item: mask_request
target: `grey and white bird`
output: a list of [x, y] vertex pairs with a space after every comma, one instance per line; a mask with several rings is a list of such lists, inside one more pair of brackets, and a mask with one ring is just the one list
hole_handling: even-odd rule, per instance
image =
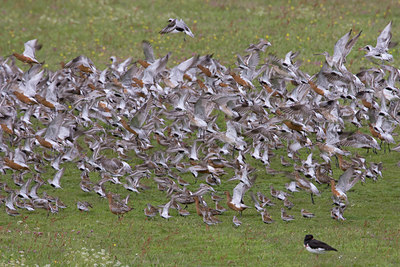
[[244, 51], [246, 52], [250, 52], [257, 51], [265, 52], [266, 48], [270, 46], [272, 44], [264, 39], [260, 38], [258, 43], [256, 44], [250, 44], [248, 48]]
[[19, 60], [23, 62], [25, 62], [29, 64], [39, 64], [39, 63], [35, 57], [35, 52], [41, 48], [41, 45], [37, 43], [37, 40], [35, 39], [25, 42], [24, 45], [25, 50], [24, 50], [23, 54], [13, 53], [13, 57], [14, 56]]
[[162, 34], [173, 33], [178, 33], [182, 32], [191, 37], [194, 38], [194, 35], [189, 28], [182, 19], [173, 19], [171, 18], [168, 20], [169, 24], [158, 33]]
[[287, 214], [284, 208], [281, 208], [281, 216], [282, 220], [287, 222], [291, 221], [295, 219], [293, 215], [291, 215]]
[[92, 208], [94, 207], [88, 202], [84, 201], [80, 202], [82, 201], [79, 201], [78, 200], [77, 205], [78, 210], [87, 212], [90, 210], [89, 207]]
[[60, 181], [60, 180], [64, 173], [65, 169], [66, 168], [64, 168], [60, 169], [54, 176], [53, 179], [48, 179], [48, 183], [55, 188], [61, 188]]
[[311, 218], [315, 217], [314, 213], [308, 211], [304, 209], [301, 209], [301, 215], [305, 218]]
[[239, 227], [242, 223], [236, 216], [233, 216], [233, 220], [232, 221], [235, 227]]
[[392, 35], [391, 31], [392, 25], [392, 20], [384, 29], [380, 34], [377, 39], [377, 43], [375, 47], [371, 46], [372, 45], [367, 45], [360, 49], [361, 50], [367, 51], [365, 57], [378, 59], [384, 61], [390, 61], [394, 60], [392, 55], [388, 53], [389, 45], [391, 41]]

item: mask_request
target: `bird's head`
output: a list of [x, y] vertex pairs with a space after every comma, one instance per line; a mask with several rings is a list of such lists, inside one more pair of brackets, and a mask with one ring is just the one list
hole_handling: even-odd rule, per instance
[[369, 52], [373, 50], [371, 49], [374, 48], [370, 45], [366, 45], [366, 46], [359, 48], [359, 51], [365, 51]]
[[307, 242], [313, 239], [313, 235], [312, 235], [309, 234], [305, 236], [304, 241], [305, 242]]

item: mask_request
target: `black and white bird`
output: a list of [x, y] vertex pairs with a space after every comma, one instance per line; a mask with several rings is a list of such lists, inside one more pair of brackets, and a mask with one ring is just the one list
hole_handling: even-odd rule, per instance
[[160, 34], [174, 33], [178, 33], [182, 32], [188, 35], [193, 38], [194, 38], [194, 35], [189, 28], [182, 19], [174, 19], [170, 18], [168, 21], [169, 23], [165, 28], [160, 31]]
[[312, 253], [321, 254], [326, 252], [327, 251], [337, 251], [336, 249], [325, 243], [321, 241], [315, 239], [314, 240], [313, 235], [308, 234], [310, 235], [306, 235], [304, 239], [304, 245], [307, 250], [308, 251]]

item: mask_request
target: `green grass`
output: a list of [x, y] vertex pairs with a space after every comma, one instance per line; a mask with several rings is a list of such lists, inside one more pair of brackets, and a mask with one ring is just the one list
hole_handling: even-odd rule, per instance
[[[219, 217], [224, 223], [208, 228], [195, 213], [194, 205], [188, 208], [192, 215], [184, 219], [171, 210], [172, 218], [167, 221], [159, 217], [152, 220], [146, 220], [143, 211], [146, 203], [163, 204], [168, 201], [149, 179], [146, 183], [153, 188], [140, 194], [131, 194], [130, 205], [135, 208], [120, 222], [109, 212], [107, 201], [95, 195], [82, 192], [79, 188], [80, 172], [71, 164], [67, 164], [67, 170], [61, 182], [64, 189], [56, 190], [45, 184], [40, 190], [59, 197], [70, 207], [48, 217], [45, 211], [39, 210], [32, 212], [21, 211], [20, 217], [9, 217], [1, 210], [0, 217], [0, 265], [40, 264], [65, 265], [121, 264], [136, 265], [199, 265], [204, 266], [227, 265], [302, 266], [308, 264], [320, 266], [396, 266], [400, 261], [400, 231], [398, 216], [400, 210], [398, 189], [400, 185], [396, 165], [399, 157], [397, 152], [376, 154], [357, 151], [371, 162], [384, 161], [383, 178], [374, 183], [369, 179], [365, 185], [357, 184], [349, 194], [350, 205], [345, 213], [346, 221], [338, 222], [330, 219], [331, 194], [329, 189], [321, 185], [322, 197], [315, 197], [316, 205], [312, 205], [308, 194], [300, 192], [292, 199], [296, 206], [288, 213], [296, 215], [296, 221], [284, 224], [279, 215], [280, 204], [269, 210], [277, 223], [265, 225], [254, 209], [244, 210], [241, 227], [235, 229], [231, 222], [234, 212], [229, 211]], [[45, 61], [45, 68], [57, 70], [61, 61], [66, 62], [81, 54], [90, 57], [99, 69], [105, 68], [113, 54], [121, 58], [133, 57], [134, 60], [143, 58], [140, 41], [147, 39], [152, 43], [157, 56], [162, 56], [171, 51], [173, 55], [169, 62], [171, 66], [195, 54], [212, 54], [225, 65], [234, 66], [236, 55], [260, 38], [266, 38], [274, 45], [267, 50], [282, 57], [290, 50], [301, 51], [300, 59], [305, 63], [302, 69], [312, 74], [318, 70], [323, 58], [312, 54], [325, 51], [332, 53], [335, 42], [350, 29], [364, 31], [348, 59], [348, 65], [354, 73], [362, 66], [370, 66], [358, 48], [366, 44], [375, 44], [379, 31], [393, 19], [393, 40], [400, 40], [399, 3], [390, 1], [271, 1], [267, 4], [263, 1], [150, 1], [105, 1], [101, 4], [93, 1], [0, 1], [0, 23], [3, 28], [0, 32], [0, 56], [7, 56], [14, 52], [23, 52], [23, 43], [36, 37], [44, 47], [36, 55], [39, 61]], [[317, 259], [302, 248], [303, 237], [309, 233], [338, 249], [338, 253], [323, 254]], [[263, 165], [257, 162], [249, 161], [260, 170], [253, 191], [268, 193], [270, 183], [281, 189], [288, 180], [284, 175], [272, 176], [265, 174]], [[195, 35], [195, 39], [174, 35], [161, 36], [157, 32], [164, 27], [169, 17], [183, 18]], [[95, 207], [88, 213], [79, 213], [75, 207], [78, 200], [90, 201]], [[301, 207], [313, 211], [317, 217], [308, 221], [300, 217]], [[231, 177], [225, 174], [222, 185], [216, 191], [232, 190], [236, 183], [224, 181]], [[396, 64], [400, 55], [397, 47], [391, 50]], [[56, 172], [51, 169], [41, 177], [46, 180]], [[112, 191], [127, 194], [117, 186], [108, 186]], [[271, 167], [280, 168], [278, 158], [273, 158]], [[12, 184], [9, 172], [0, 179]], [[194, 184], [194, 179], [187, 174], [184, 178]], [[341, 173], [335, 169], [335, 178]], [[17, 62], [23, 70], [28, 68]], [[246, 203], [252, 202], [246, 197]]]
[[[92, 1], [16, 1], [2, 1], [0, 8], [3, 29], [0, 34], [0, 56], [6, 56], [14, 52], [23, 52], [23, 43], [36, 37], [43, 45], [43, 49], [37, 52], [37, 58], [42, 61], [51, 69], [57, 69], [61, 61], [68, 61], [80, 54], [90, 57], [99, 68], [109, 63], [109, 57], [115, 55], [121, 58], [133, 57], [135, 59], [143, 58], [140, 41], [147, 38], [153, 45], [157, 56], [162, 56], [169, 52], [174, 53], [170, 63], [174, 64], [195, 54], [205, 55], [211, 53], [225, 65], [231, 65], [235, 62], [237, 53], [244, 54], [243, 50], [251, 43], [257, 42], [259, 37], [268, 39], [273, 45], [268, 51], [283, 57], [290, 50], [301, 52], [300, 59], [304, 60], [305, 70], [316, 71], [324, 58], [312, 54], [325, 51], [332, 52], [334, 43], [350, 29], [363, 32], [355, 48], [368, 44], [375, 44], [378, 33], [390, 20], [394, 21], [393, 26], [394, 40], [396, 40], [396, 32], [400, 27], [395, 19], [399, 17], [399, 4], [391, 1], [324, 1], [288, 1], [271, 1], [267, 4], [263, 1], [171, 1], [167, 4], [163, 1], [116, 1], [104, 1], [100, 4]], [[161, 36], [157, 33], [165, 26], [169, 17], [181, 17], [195, 33], [196, 39], [188, 38], [185, 43], [182, 36], [172, 35]], [[348, 57], [349, 65], [356, 59], [358, 66], [368, 64], [362, 57], [363, 53], [355, 50]], [[398, 47], [391, 51], [396, 59]]]
[[[72, 262], [82, 265], [85, 259], [90, 263], [102, 263], [102, 256], [114, 263], [118, 261], [124, 264], [149, 265], [157, 264], [166, 265], [263, 265], [303, 265], [309, 263], [320, 265], [357, 265], [361, 266], [374, 265], [396, 265], [400, 258], [398, 253], [400, 235], [398, 223], [398, 187], [400, 183], [395, 178], [394, 163], [389, 161], [393, 154], [387, 155], [374, 155], [368, 160], [386, 159], [384, 178], [375, 183], [368, 181], [365, 185], [358, 184], [349, 194], [350, 205], [345, 213], [346, 221], [338, 222], [331, 219], [329, 215], [329, 209], [331, 205], [330, 190], [322, 187], [322, 197], [315, 197], [316, 205], [312, 205], [308, 194], [298, 192], [293, 200], [296, 206], [288, 213], [296, 215], [296, 221], [289, 223], [281, 222], [279, 211], [280, 203], [269, 210], [276, 221], [273, 225], [265, 225], [254, 209], [244, 211], [242, 219], [243, 224], [237, 229], [232, 226], [231, 219], [235, 212], [229, 211], [218, 217], [224, 222], [214, 227], [207, 227], [196, 214], [193, 205], [188, 208], [193, 215], [186, 218], [179, 217], [175, 211], [171, 211], [172, 218], [167, 221], [159, 217], [152, 220], [146, 220], [142, 210], [148, 202], [157, 205], [167, 202], [165, 195], [157, 190], [153, 184], [153, 190], [138, 194], [131, 194], [131, 204], [135, 209], [120, 222], [108, 210], [107, 201], [92, 194], [88, 194], [78, 190], [79, 172], [74, 169], [62, 179], [63, 190], [55, 190], [47, 186], [43, 186], [49, 194], [59, 196], [70, 207], [46, 218], [46, 211], [23, 212], [21, 217], [7, 217], [3, 214], [0, 220], [0, 248], [2, 255], [0, 261], [4, 264], [10, 261], [23, 260], [29, 264], [37, 263], [42, 266], [47, 263], [68, 264]], [[315, 256], [306, 252], [302, 246], [304, 235], [310, 233], [334, 246], [340, 252], [322, 255], [315, 262]], [[281, 177], [260, 176], [253, 191], [260, 190], [267, 193], [269, 184], [281, 185], [288, 180]], [[75, 206], [76, 200], [86, 200], [94, 204], [94, 208], [88, 213], [79, 213]], [[300, 208], [305, 208], [314, 212], [317, 217], [309, 220], [300, 217]], [[226, 183], [216, 190], [220, 192], [233, 186], [234, 182]], [[115, 187], [108, 187], [112, 190], [127, 194]], [[85, 247], [91, 256], [85, 254]], [[103, 248], [105, 255], [99, 255]], [[246, 203], [250, 203], [250, 199], [246, 198]], [[192, 183], [193, 179], [185, 177]]]

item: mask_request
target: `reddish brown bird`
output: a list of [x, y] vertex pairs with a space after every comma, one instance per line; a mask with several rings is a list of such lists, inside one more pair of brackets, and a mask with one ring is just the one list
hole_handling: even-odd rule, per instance
[[128, 205], [117, 200], [115, 198], [111, 192], [108, 192], [107, 195], [106, 195], [109, 202], [109, 206], [110, 210], [113, 214], [117, 215], [120, 220], [123, 216], [123, 214], [124, 214], [132, 210], [132, 208], [128, 206]]
[[25, 49], [23, 53], [24, 54], [13, 53], [13, 56], [19, 60], [25, 63], [31, 64], [39, 64], [35, 57], [35, 53], [36, 49], [40, 49], [42, 45], [38, 45], [36, 39], [34, 39], [29, 41], [24, 44]]
[[225, 191], [225, 192], [227, 199], [227, 204], [229, 208], [235, 211], [238, 211], [242, 216], [242, 211], [250, 207], [246, 205], [243, 202], [243, 196], [246, 190], [246, 189], [243, 185], [243, 183], [239, 183], [238, 186], [235, 187], [233, 191], [233, 197], [231, 197], [230, 193], [227, 191]]

